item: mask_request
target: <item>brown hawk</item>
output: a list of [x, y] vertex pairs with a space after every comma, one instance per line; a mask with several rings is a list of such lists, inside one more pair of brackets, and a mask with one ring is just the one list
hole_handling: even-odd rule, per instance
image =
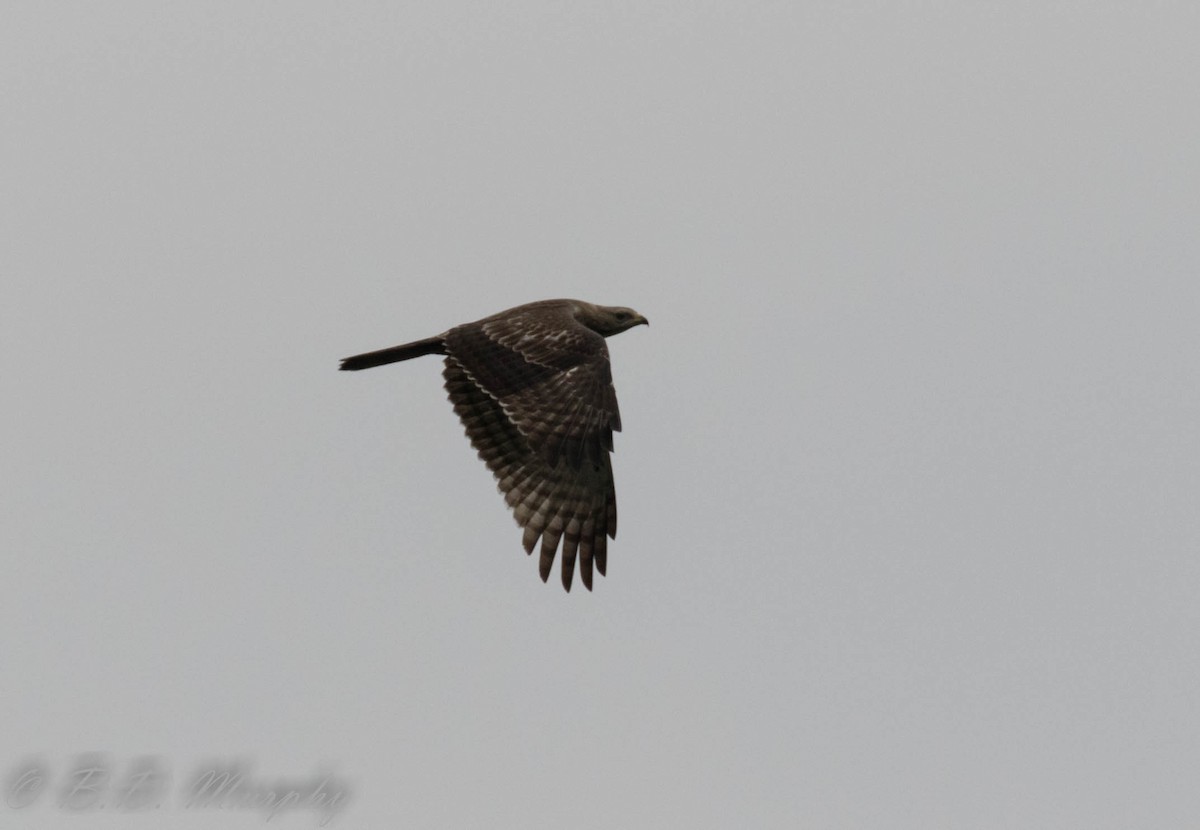
[[528, 554], [541, 539], [539, 568], [542, 580], [547, 581], [561, 539], [563, 586], [570, 591], [577, 553], [583, 585], [592, 590], [593, 564], [602, 576], [606, 570], [606, 537], [616, 538], [617, 510], [610, 458], [613, 432], [622, 429], [605, 338], [649, 321], [631, 309], [563, 299], [529, 303], [449, 330], [438, 336], [342, 359], [341, 370], [359, 370], [430, 354], [445, 355], [444, 386], [474, 448], [493, 474], [517, 522], [524, 529], [523, 544]]

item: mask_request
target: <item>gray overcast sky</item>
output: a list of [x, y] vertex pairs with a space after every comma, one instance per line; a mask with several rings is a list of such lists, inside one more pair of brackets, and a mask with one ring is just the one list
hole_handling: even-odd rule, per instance
[[[341, 776], [354, 787], [339, 826], [582, 828], [1194, 828], [1200, 821], [1200, 371], [1200, 8], [1194, 4], [567, 3], [49, 2], [7, 3], [0, 32], [0, 238], [3, 497], [0, 501], [3, 779], [41, 758], [51, 788], [26, 809], [0, 803], [0, 824], [30, 828], [263, 827], [261, 811], [186, 809], [183, 786], [204, 764], [243, 759], [259, 779]], [[446, 403], [436, 358], [351, 375], [335, 371], [338, 357], [432, 334], [519, 303], [554, 296], [633, 306], [653, 322], [609, 341], [625, 425], [614, 456], [622, 527], [594, 593], [542, 584], [506, 508]], [[80, 818], [54, 803], [78, 753], [103, 752], [117, 770], [150, 754], [172, 778], [153, 820], [113, 806]], [[295, 810], [270, 826], [315, 827], [316, 811]]]

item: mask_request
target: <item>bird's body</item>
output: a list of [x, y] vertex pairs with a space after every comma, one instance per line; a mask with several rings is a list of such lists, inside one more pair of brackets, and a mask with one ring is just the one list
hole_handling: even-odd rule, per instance
[[529, 554], [541, 539], [540, 575], [547, 580], [560, 542], [563, 550], [562, 582], [569, 591], [578, 554], [582, 582], [591, 590], [593, 568], [605, 574], [607, 538], [616, 538], [616, 503], [610, 459], [613, 432], [622, 429], [604, 338], [648, 321], [629, 308], [600, 306], [576, 300], [547, 300], [519, 306], [472, 323], [457, 326], [437, 336], [343, 359], [342, 370], [359, 370], [430, 354], [445, 355], [444, 386], [473, 446], [494, 475], [517, 522], [524, 530], [523, 545]]

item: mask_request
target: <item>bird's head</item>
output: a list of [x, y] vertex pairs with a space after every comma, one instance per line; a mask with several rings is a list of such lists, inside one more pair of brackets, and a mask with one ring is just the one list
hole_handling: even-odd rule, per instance
[[615, 306], [600, 306], [589, 304], [581, 304], [582, 307], [576, 317], [589, 328], [605, 337], [620, 333], [638, 325], [648, 325], [648, 320], [642, 315], [630, 308]]

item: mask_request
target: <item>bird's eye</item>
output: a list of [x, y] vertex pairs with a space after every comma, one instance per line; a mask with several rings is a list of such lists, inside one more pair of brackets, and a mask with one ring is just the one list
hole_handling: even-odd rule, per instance
[[621, 311], [623, 312], [617, 312], [616, 315], [617, 320], [622, 321], [629, 319], [629, 313]]

